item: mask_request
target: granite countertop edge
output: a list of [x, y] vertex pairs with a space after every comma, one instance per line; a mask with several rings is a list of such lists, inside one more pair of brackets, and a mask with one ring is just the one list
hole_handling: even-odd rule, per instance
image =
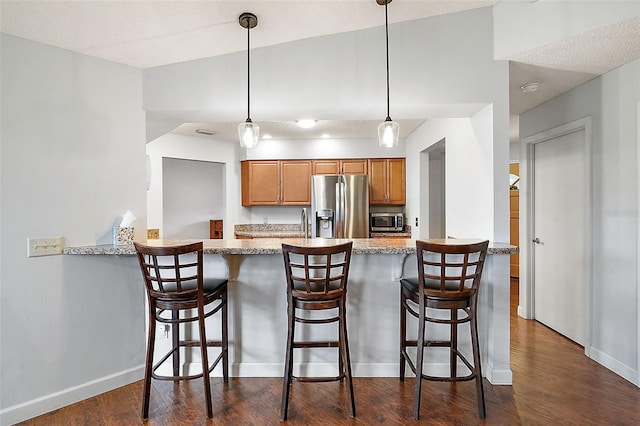
[[[233, 255], [259, 255], [282, 254], [281, 245], [284, 241], [292, 244], [309, 240], [298, 238], [270, 238], [272, 239], [244, 240], [204, 240], [204, 254]], [[374, 238], [370, 239], [354, 239], [353, 254], [383, 254], [387, 255], [404, 254], [415, 254], [415, 240], [407, 239], [397, 239]], [[62, 250], [64, 255], [136, 255], [135, 247], [131, 244], [118, 246], [110, 245], [95, 245], [66, 247]], [[513, 254], [518, 253], [518, 247], [504, 243], [490, 243], [488, 254]], [[148, 240], [152, 244], [162, 244], [160, 240]], [[186, 243], [187, 240], [177, 240], [176, 243]], [[191, 242], [199, 240], [189, 240]]]

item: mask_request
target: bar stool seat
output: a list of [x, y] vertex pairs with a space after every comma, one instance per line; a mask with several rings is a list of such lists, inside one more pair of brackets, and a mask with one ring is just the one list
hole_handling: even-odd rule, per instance
[[[227, 279], [217, 278], [203, 278], [203, 242], [189, 244], [174, 246], [151, 246], [138, 243], [134, 243], [143, 277], [148, 301], [149, 321], [142, 413], [142, 419], [148, 418], [151, 383], [151, 379], [176, 381], [203, 378], [207, 411], [207, 418], [213, 416], [209, 373], [221, 362], [224, 383], [228, 383], [228, 358]], [[153, 364], [157, 323], [167, 324], [171, 326], [172, 336], [172, 347], [155, 365]], [[201, 372], [196, 374], [180, 375], [180, 348], [199, 348], [201, 356]], [[206, 340], [205, 319], [219, 312], [221, 316], [221, 340]], [[197, 322], [199, 331], [199, 340], [180, 340], [180, 324], [187, 324]], [[171, 357], [173, 362], [173, 375], [163, 375], [156, 372]], [[210, 366], [207, 347], [220, 347], [220, 354]]]
[[[414, 391], [414, 418], [419, 420], [422, 380], [447, 381], [451, 382], [475, 380], [479, 417], [484, 419], [486, 414], [483, 387], [477, 325], [477, 294], [480, 283], [483, 266], [489, 241], [445, 240], [416, 241], [416, 249], [418, 269], [418, 278], [401, 278], [400, 341], [400, 381], [405, 379], [405, 367], [407, 363], [416, 376]], [[424, 349], [428, 347], [449, 347], [449, 376], [428, 375], [423, 373]], [[472, 364], [458, 348], [458, 325], [469, 322], [470, 328], [473, 362]], [[449, 340], [435, 340], [425, 338], [425, 323], [432, 323], [449, 325]], [[418, 340], [408, 340], [406, 323], [407, 313], [418, 319]], [[466, 375], [458, 376], [457, 367], [458, 359], [470, 370]], [[407, 347], [416, 347], [415, 363], [408, 354]], [[436, 315], [437, 310], [449, 310], [449, 318]]]
[[[287, 420], [290, 390], [293, 380], [310, 382], [345, 381], [348, 391], [351, 418], [356, 416], [350, 358], [348, 344], [346, 317], [346, 300], [348, 276], [352, 246], [352, 242], [330, 246], [295, 246], [286, 244], [282, 244], [287, 284], [288, 312], [288, 329], [281, 409], [281, 420]], [[331, 377], [298, 377], [293, 375], [293, 362], [294, 350], [303, 348], [338, 348], [338, 375]], [[311, 325], [334, 323], [338, 322], [338, 335], [336, 340], [316, 340], [310, 341], [296, 340], [295, 335], [296, 323]], [[322, 312], [326, 315], [320, 317], [304, 315], [304, 311]]]

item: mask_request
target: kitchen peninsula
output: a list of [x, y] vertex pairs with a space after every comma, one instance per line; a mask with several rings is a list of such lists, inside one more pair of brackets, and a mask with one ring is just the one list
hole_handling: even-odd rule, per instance
[[[205, 275], [226, 275], [230, 280], [229, 292], [230, 308], [230, 355], [232, 375], [244, 377], [270, 377], [282, 375], [286, 334], [286, 290], [281, 248], [281, 243], [318, 245], [335, 244], [345, 241], [337, 239], [262, 238], [244, 239], [204, 240]], [[347, 313], [350, 345], [354, 375], [364, 377], [394, 377], [398, 375], [399, 351], [399, 279], [404, 276], [416, 276], [415, 240], [395, 238], [373, 238], [369, 239], [354, 239], [353, 252], [349, 277]], [[512, 384], [509, 363], [509, 282], [495, 282], [493, 274], [495, 268], [509, 266], [509, 254], [517, 252], [517, 248], [507, 244], [491, 243], [486, 259], [479, 299], [479, 329], [484, 376], [493, 384]], [[312, 375], [334, 374], [336, 351], [329, 349], [308, 354], [299, 368]], [[65, 255], [135, 255], [133, 245], [121, 246], [100, 246], [68, 247], [63, 250]], [[436, 372], [446, 365], [448, 354], [436, 351], [428, 358], [427, 367]], [[178, 244], [194, 240], [148, 240], [147, 244], [156, 245]], [[470, 341], [462, 339], [460, 345], [462, 351], [470, 350]], [[447, 329], [438, 330], [435, 326], [429, 330], [446, 337]], [[335, 332], [334, 325], [327, 325], [327, 337]], [[317, 338], [325, 338], [324, 334], [318, 334]]]

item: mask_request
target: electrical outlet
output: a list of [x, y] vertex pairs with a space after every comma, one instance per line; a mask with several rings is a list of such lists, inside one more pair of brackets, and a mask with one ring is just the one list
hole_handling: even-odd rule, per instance
[[55, 255], [61, 255], [63, 251], [63, 237], [48, 237], [44, 238], [30, 238], [27, 240], [28, 246], [27, 245], [28, 252], [27, 257], [33, 257]]

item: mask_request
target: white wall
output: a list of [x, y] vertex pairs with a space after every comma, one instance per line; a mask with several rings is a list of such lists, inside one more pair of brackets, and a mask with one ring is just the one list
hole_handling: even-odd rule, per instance
[[163, 158], [163, 238], [176, 239], [193, 239], [210, 238], [210, 219], [224, 219], [224, 164], [197, 160], [189, 160], [169, 158]]
[[27, 258], [26, 243], [28, 237], [64, 236], [66, 246], [111, 242], [111, 227], [130, 209], [138, 218], [135, 223], [137, 238], [146, 227], [144, 129], [141, 71], [2, 34], [1, 65], [1, 189], [0, 325], [0, 424], [8, 424], [43, 413], [141, 378], [145, 342], [143, 286], [134, 258], [56, 256]]
[[224, 226], [224, 236], [233, 236], [233, 224], [238, 223], [249, 223], [250, 215], [246, 208], [241, 207], [240, 180], [240, 149], [238, 143], [215, 140], [210, 138], [172, 134], [166, 134], [147, 144], [146, 151], [149, 156], [151, 165], [151, 184], [147, 193], [148, 224], [150, 228], [159, 228], [161, 238], [163, 234], [163, 170], [162, 163], [164, 158], [206, 161], [224, 164], [224, 174], [223, 181], [218, 183], [223, 189], [224, 210], [222, 214], [225, 219]]
[[[639, 318], [638, 293], [639, 289], [638, 236], [640, 217], [638, 213], [639, 186], [638, 177], [638, 118], [637, 107], [640, 97], [640, 60], [636, 60], [587, 83], [520, 116], [520, 133], [521, 139], [585, 117], [592, 117], [592, 182], [592, 209], [593, 229], [592, 266], [593, 274], [591, 355], [597, 360], [636, 384], [640, 384], [638, 373], [638, 332]], [[522, 246], [523, 271], [527, 266], [527, 246]], [[527, 297], [524, 285], [521, 289], [521, 297]]]
[[[305, 40], [251, 50], [251, 113], [253, 121], [284, 121], [307, 117], [342, 120], [383, 120], [386, 114], [384, 30], [380, 27]], [[508, 108], [508, 89], [502, 64], [493, 61], [492, 13], [490, 7], [390, 25], [390, 60], [391, 114], [394, 118], [421, 119], [445, 112], [455, 117], [456, 106], [473, 104], [504, 103], [505, 113]], [[144, 70], [144, 105], [148, 119], [171, 121], [177, 117], [190, 122], [215, 121], [240, 122], [246, 117], [246, 101], [240, 94], [246, 93], [246, 51], [232, 54]]]
[[[414, 238], [425, 238], [429, 237], [428, 222], [428, 213], [422, 210], [426, 208], [420, 196], [420, 188], [427, 183], [420, 169], [420, 153], [428, 149], [433, 145], [444, 140], [446, 154], [445, 159], [445, 172], [446, 224], [445, 235], [457, 237], [486, 238], [495, 241], [494, 218], [494, 150], [508, 150], [508, 145], [495, 146], [491, 136], [492, 116], [492, 107], [486, 107], [471, 118], [439, 119], [427, 121], [414, 132], [407, 140], [407, 215], [409, 223], [413, 223], [416, 217], [424, 217], [421, 227], [412, 230]], [[509, 184], [504, 185], [505, 192]]]

